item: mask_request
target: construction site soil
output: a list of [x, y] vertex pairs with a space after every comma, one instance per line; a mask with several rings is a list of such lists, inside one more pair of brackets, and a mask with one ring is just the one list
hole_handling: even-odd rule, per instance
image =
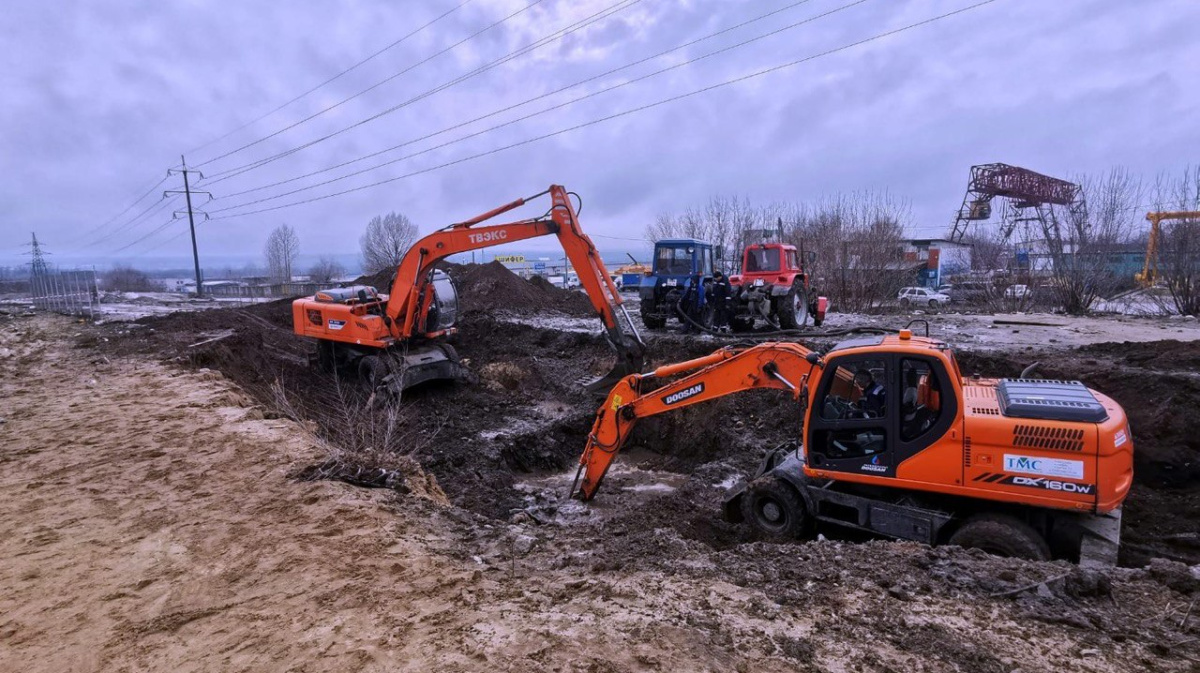
[[[143, 356], [186, 367], [216, 369], [253, 397], [267, 417], [290, 417], [323, 439], [335, 459], [373, 470], [427, 470], [450, 500], [462, 557], [501, 563], [513, 558], [554, 571], [683, 573], [739, 586], [775, 585], [774, 603], [755, 606], [766, 616], [790, 604], [814, 604], [820, 629], [887, 642], [900, 650], [936, 660], [930, 670], [1041, 670], [962, 637], [957, 628], [990, 628], [978, 616], [950, 625], [912, 622], [887, 606], [926, 596], [958, 602], [983, 601], [1001, 593], [1019, 621], [1030, 619], [1087, 632], [1085, 640], [1106, 651], [1132, 640], [1146, 667], [1200, 661], [1197, 627], [1177, 618], [1162, 619], [1160, 587], [1185, 604], [1200, 583], [1186, 565], [1200, 564], [1200, 437], [1194, 415], [1200, 404], [1200, 344], [1171, 341], [1015, 352], [956, 353], [964, 372], [1013, 377], [1034, 360], [1046, 378], [1078, 379], [1118, 400], [1129, 414], [1137, 446], [1135, 483], [1125, 509], [1121, 564], [1134, 569], [1098, 574], [1063, 566], [992, 558], [975, 552], [854, 538], [824, 530], [835, 541], [772, 543], [755, 540], [745, 527], [723, 522], [719, 508], [728, 488], [756, 468], [765, 451], [790, 440], [798, 425], [796, 407], [777, 393], [757, 390], [640, 423], [597, 499], [586, 505], [565, 498], [599, 400], [583, 391], [576, 379], [606, 372], [613, 355], [597, 330], [595, 335], [541, 328], [527, 320], [551, 312], [590, 316], [591, 305], [583, 295], [519, 279], [498, 264], [451, 268], [462, 297], [457, 350], [479, 383], [428, 386], [380, 408], [353, 382], [317, 372], [307, 362], [312, 345], [292, 334], [290, 301], [172, 315], [85, 329], [74, 345], [112, 357]], [[646, 338], [655, 364], [700, 356], [722, 345], [715, 339], [665, 333]], [[820, 641], [804, 638], [773, 642], [796, 662], [808, 660]], [[907, 670], [864, 655], [861, 670]], [[313, 465], [298, 465], [292, 476], [313, 475]], [[820, 350], [834, 342], [817, 338], [804, 343]], [[386, 288], [387, 278], [364, 279]], [[860, 610], [864, 600], [881, 611]]]

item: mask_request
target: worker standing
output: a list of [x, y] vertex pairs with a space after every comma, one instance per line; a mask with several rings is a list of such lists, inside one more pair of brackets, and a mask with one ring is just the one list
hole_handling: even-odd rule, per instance
[[725, 332], [729, 331], [729, 325], [731, 294], [731, 285], [728, 279], [722, 271], [718, 270], [713, 272], [712, 287], [712, 297], [714, 313], [713, 318], [713, 327], [718, 331]]

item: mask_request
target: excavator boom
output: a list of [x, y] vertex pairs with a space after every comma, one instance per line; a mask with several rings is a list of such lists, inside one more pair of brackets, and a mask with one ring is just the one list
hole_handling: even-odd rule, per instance
[[[816, 353], [798, 344], [789, 342], [768, 342], [745, 348], [727, 347], [701, 358], [661, 367], [649, 373], [626, 376], [612, 390], [599, 410], [582, 456], [573, 494], [586, 501], [595, 495], [605, 474], [639, 419], [755, 388], [769, 388], [789, 391], [797, 399], [805, 398], [810, 372], [822, 363]], [[687, 374], [661, 386], [654, 386], [656, 380]]]
[[[392, 336], [400, 341], [421, 334], [422, 318], [427, 312], [433, 293], [428, 291], [430, 274], [437, 262], [453, 254], [552, 234], [556, 235], [568, 259], [577, 272], [582, 286], [605, 327], [605, 337], [617, 353], [618, 362], [607, 375], [587, 384], [588, 389], [606, 390], [622, 377], [643, 368], [644, 345], [623, 306], [623, 301], [592, 241], [580, 228], [576, 211], [565, 188], [559, 185], [551, 185], [547, 190], [533, 196], [519, 199], [465, 221], [451, 225], [422, 239], [412, 246], [399, 265], [385, 311], [391, 319]], [[546, 216], [503, 224], [476, 226], [486, 221], [519, 207], [536, 198], [548, 194], [552, 197], [552, 205]]]

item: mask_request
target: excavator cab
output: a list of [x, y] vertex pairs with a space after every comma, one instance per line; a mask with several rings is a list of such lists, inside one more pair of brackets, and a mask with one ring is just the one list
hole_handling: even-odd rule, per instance
[[[894, 477], [897, 465], [929, 447], [945, 435], [956, 415], [953, 404], [941, 405], [941, 390], [953, 390], [950, 375], [942, 359], [932, 354], [876, 351], [840, 356], [835, 351], [831, 352], [815, 392], [807, 429], [807, 443], [810, 467], [830, 472]], [[878, 344], [882, 337], [857, 341]]]
[[436, 270], [432, 273], [430, 284], [434, 292], [434, 300], [431, 304], [426, 321], [426, 332], [441, 332], [449, 330], [454, 327], [458, 313], [458, 294], [457, 287], [450, 276], [441, 270]]

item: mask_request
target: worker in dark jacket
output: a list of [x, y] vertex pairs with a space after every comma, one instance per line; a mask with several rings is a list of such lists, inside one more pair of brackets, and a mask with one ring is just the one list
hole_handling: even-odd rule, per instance
[[713, 328], [719, 331], [728, 331], [731, 308], [732, 294], [731, 284], [722, 271], [716, 270], [713, 274], [711, 290], [713, 307]]
[[885, 415], [886, 403], [886, 388], [876, 381], [869, 369], [864, 367], [856, 372], [854, 381], [863, 392], [858, 402], [860, 408], [868, 418], [881, 418]]

